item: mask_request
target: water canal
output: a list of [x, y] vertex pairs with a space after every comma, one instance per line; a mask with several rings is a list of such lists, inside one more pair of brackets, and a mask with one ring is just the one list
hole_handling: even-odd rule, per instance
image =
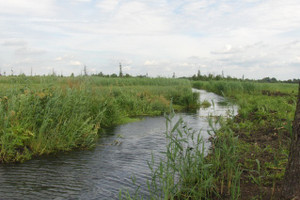
[[[146, 180], [150, 178], [150, 172], [147, 163], [151, 158], [151, 151], [157, 157], [161, 156], [161, 152], [165, 150], [166, 139], [164, 135], [165, 127], [165, 117], [144, 117], [141, 121], [131, 123], [115, 127], [108, 131], [99, 141], [97, 145], [93, 150], [87, 151], [75, 151], [37, 158], [21, 164], [0, 165], [0, 199], [118, 199], [118, 195], [121, 188], [131, 190], [135, 190], [136, 186], [132, 184], [131, 178], [134, 174], [138, 186], [140, 183], [142, 193], [147, 194]], [[207, 117], [210, 115], [217, 116], [236, 112], [237, 108], [229, 104], [224, 103], [225, 99], [218, 95], [201, 90], [194, 90], [200, 93], [200, 101], [206, 100], [210, 102], [215, 102], [210, 107], [205, 109], [201, 108], [195, 113], [183, 113], [176, 115], [182, 117], [189, 127], [195, 130], [201, 130], [201, 134], [209, 146], [207, 130], [209, 130]]]

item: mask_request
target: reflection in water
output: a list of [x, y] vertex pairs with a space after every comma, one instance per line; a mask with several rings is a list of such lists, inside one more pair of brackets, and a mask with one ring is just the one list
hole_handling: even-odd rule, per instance
[[[131, 176], [135, 176], [137, 184], [141, 184], [141, 189], [146, 195], [146, 180], [149, 180], [151, 174], [149, 169], [147, 163], [151, 158], [151, 151], [157, 157], [163, 156], [160, 152], [164, 151], [166, 142], [164, 137], [165, 125], [165, 121], [164, 117], [144, 117], [142, 121], [121, 125], [114, 128], [105, 136], [100, 139], [95, 149], [88, 151], [76, 151], [43, 157], [28, 161], [22, 164], [0, 165], [0, 199], [103, 199], [118, 199], [118, 194], [121, 187], [133, 191], [137, 187], [132, 184]], [[213, 102], [212, 106], [206, 109], [200, 109], [197, 113], [191, 114], [186, 113], [180, 114], [188, 125], [195, 130], [200, 130], [204, 140], [208, 139], [207, 131], [209, 128], [207, 121], [207, 116], [226, 115], [228, 110], [236, 112], [236, 107], [221, 102], [225, 102], [224, 98], [217, 95], [200, 90], [195, 90], [200, 93], [200, 101], [206, 100]]]

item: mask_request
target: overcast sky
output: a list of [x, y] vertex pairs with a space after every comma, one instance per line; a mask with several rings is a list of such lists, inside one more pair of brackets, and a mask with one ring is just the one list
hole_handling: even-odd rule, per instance
[[300, 78], [300, 0], [138, 0], [0, 0], [0, 67], [1, 73], [14, 74], [24, 73], [29, 75], [32, 69], [33, 74], [50, 74], [53, 70], [58, 74], [68, 75], [81, 73], [85, 64], [89, 73], [119, 73], [118, 62], [123, 64], [123, 73], [128, 73], [133, 75], [146, 74], [155, 77], [159, 75], [169, 77], [175, 72], [176, 76], [191, 76], [200, 70], [202, 74], [213, 73], [233, 76], [258, 79], [268, 76], [283, 80], [295, 78]]

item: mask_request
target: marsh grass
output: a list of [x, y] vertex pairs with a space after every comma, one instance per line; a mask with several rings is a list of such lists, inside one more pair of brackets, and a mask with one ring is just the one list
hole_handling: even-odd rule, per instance
[[192, 85], [199, 89], [203, 89], [223, 95], [239, 106], [238, 115], [232, 120], [227, 123], [235, 135], [239, 137], [239, 142], [237, 149], [240, 159], [238, 162], [242, 168], [241, 183], [242, 187], [241, 194], [243, 198], [252, 199], [250, 198], [271, 199], [276, 197], [276, 186], [279, 185], [283, 177], [288, 155], [288, 149], [290, 142], [292, 126], [296, 104], [296, 98], [297, 84], [275, 83], [260, 83], [241, 81], [195, 81]]
[[185, 80], [136, 78], [129, 79], [123, 78], [75, 77], [66, 78], [53, 76], [41, 77], [11, 76], [13, 77], [0, 77], [0, 162], [22, 162], [29, 159], [33, 156], [54, 153], [62, 151], [69, 151], [73, 149], [88, 149], [93, 147], [103, 128], [109, 127], [129, 121], [131, 117], [146, 115], [161, 115], [168, 110], [171, 100], [176, 104], [176, 108], [181, 109], [191, 109], [197, 107], [198, 95], [193, 94], [190, 82]]
[[[245, 199], [271, 199], [276, 197], [276, 186], [283, 176], [288, 154], [288, 148], [290, 141], [293, 115], [295, 107], [297, 84], [272, 84], [241, 81], [194, 81], [193, 86], [199, 89], [203, 89], [225, 96], [229, 102], [235, 102], [239, 107], [238, 115], [225, 121], [218, 117], [216, 121], [210, 121], [212, 129], [211, 134], [212, 138], [211, 142], [212, 148], [207, 156], [204, 153], [203, 142], [199, 136], [185, 127], [180, 119], [175, 125], [171, 124], [172, 115], [166, 117], [167, 125], [166, 138], [168, 142], [165, 153], [166, 157], [155, 164], [153, 158], [149, 165], [153, 175], [152, 180], [149, 185], [151, 195], [149, 199], [237, 199], [241, 197]], [[195, 141], [190, 149], [190, 141]], [[125, 199], [131, 197], [128, 193]], [[215, 122], [220, 125], [215, 127]]]
[[[239, 158], [237, 152], [237, 139], [229, 128], [224, 125], [219, 130], [212, 126], [214, 138], [212, 144], [212, 150], [208, 156], [204, 146], [204, 142], [200, 133], [188, 128], [181, 118], [173, 124], [174, 116], [174, 112], [171, 112], [170, 115], [166, 115], [166, 128], [165, 137], [167, 142], [164, 157], [160, 159], [158, 164], [153, 156], [148, 164], [152, 174], [152, 178], [148, 183], [148, 187], [150, 195], [147, 199], [222, 199], [226, 197], [230, 199], [237, 199], [240, 195], [240, 182], [241, 170], [237, 162]], [[134, 195], [130, 195], [129, 192], [120, 193], [120, 199], [141, 199], [142, 197]], [[220, 123], [221, 121], [211, 122], [211, 124]]]

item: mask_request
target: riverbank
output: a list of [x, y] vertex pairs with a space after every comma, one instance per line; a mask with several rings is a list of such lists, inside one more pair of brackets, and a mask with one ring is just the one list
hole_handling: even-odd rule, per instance
[[[178, 120], [175, 124], [168, 116], [166, 121], [171, 125], [166, 132], [167, 143], [165, 153], [167, 158], [161, 160], [156, 168], [152, 164], [152, 180], [150, 189], [151, 199], [267, 199], [280, 199], [280, 187], [284, 174], [289, 152], [289, 148], [292, 131], [292, 123], [296, 105], [298, 85], [294, 84], [270, 84], [240, 81], [194, 81], [193, 87], [206, 90], [224, 96], [230, 102], [236, 104], [239, 108], [238, 114], [224, 120], [218, 117], [210, 118], [211, 149], [206, 157], [207, 150], [203, 146], [203, 140], [200, 138], [201, 134], [196, 134]], [[130, 195], [124, 199], [130, 199]]]
[[[162, 154], [166, 149], [167, 145], [167, 141], [165, 137], [166, 125], [166, 120], [164, 116], [144, 117], [143, 115], [139, 121], [124, 124], [105, 129], [105, 133], [101, 133], [101, 137], [96, 143], [95, 148], [83, 151], [77, 150], [42, 156], [32, 159], [21, 164], [4, 164], [0, 165], [0, 193], [2, 198], [7, 199], [92, 199], [118, 199], [119, 190], [128, 191], [133, 195], [138, 186], [140, 194], [144, 195], [144, 199], [149, 199], [149, 197], [147, 181], [151, 180], [151, 171], [148, 165], [153, 156], [156, 161], [160, 158], [164, 158], [166, 154]], [[209, 146], [207, 130], [211, 130], [206, 118], [210, 114], [226, 115], [228, 110], [232, 110], [232, 106], [222, 104], [226, 100], [218, 95], [203, 91], [193, 90], [201, 95], [201, 101], [205, 99], [210, 102], [214, 101], [215, 105], [205, 109], [201, 108], [194, 112], [183, 112], [176, 114], [174, 118], [174, 123], [181, 117], [188, 127], [194, 130], [198, 130], [202, 129], [203, 140], [205, 148]], [[136, 185], [132, 182], [133, 175]]]
[[[192, 86], [201, 89], [205, 89], [224, 96], [231, 100], [239, 105], [239, 114], [231, 120], [228, 120], [225, 126], [229, 128], [238, 139], [237, 151], [235, 153], [238, 158], [237, 166], [240, 166], [242, 171], [240, 179], [240, 194], [238, 199], [275, 199], [279, 198], [279, 191], [285, 170], [288, 157], [290, 140], [292, 132], [292, 122], [296, 105], [298, 84], [274, 84], [242, 82], [210, 81], [195, 81]], [[223, 136], [217, 135], [216, 140], [222, 140]], [[224, 195], [221, 199], [226, 199]], [[226, 197], [232, 199], [232, 196]]]
[[54, 153], [62, 151], [69, 151], [75, 149], [88, 149], [93, 148], [97, 139], [101, 133], [101, 129], [130, 121], [132, 117], [143, 115], [155, 116], [160, 115], [169, 110], [171, 100], [177, 110], [189, 109], [193, 109], [197, 107], [198, 95], [192, 93], [190, 82], [186, 80], [159, 78], [117, 78], [83, 77], [67, 77], [69, 78], [51, 76], [39, 77], [12, 76], [10, 77], [0, 77], [0, 148], [0, 163], [21, 162], [28, 160], [35, 156]]

